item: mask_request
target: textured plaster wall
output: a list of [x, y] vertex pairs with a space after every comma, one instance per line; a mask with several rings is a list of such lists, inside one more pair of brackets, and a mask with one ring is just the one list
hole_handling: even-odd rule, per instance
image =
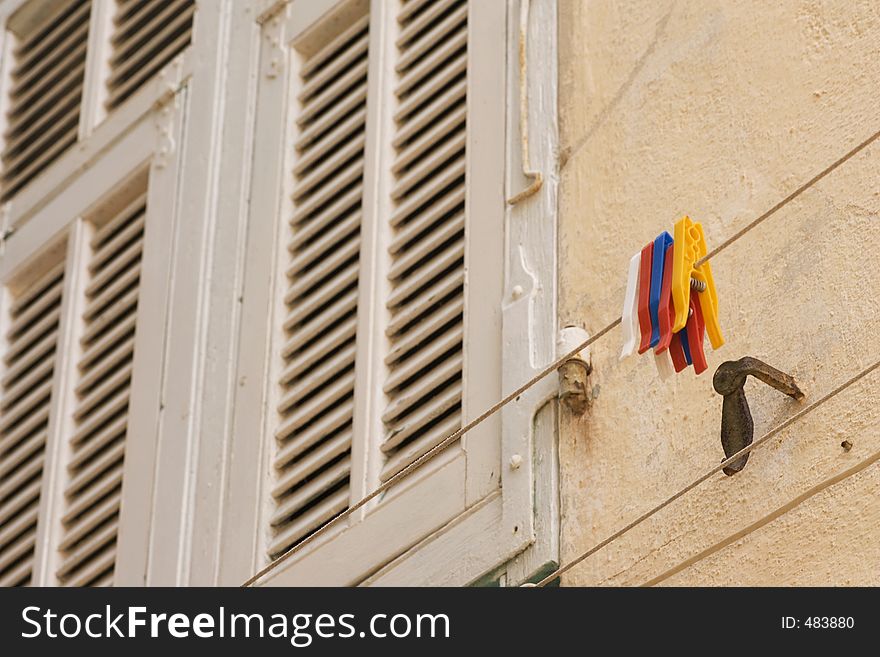
[[[619, 315], [629, 256], [684, 214], [704, 224], [710, 249], [756, 218], [880, 127], [880, 4], [875, 0], [693, 0], [560, 0], [559, 45], [561, 142], [560, 233], [560, 321], [597, 331]], [[568, 561], [691, 481], [723, 458], [719, 435], [721, 399], [711, 388], [711, 374], [722, 361], [752, 355], [796, 376], [811, 403], [880, 356], [880, 145], [878, 141], [843, 165], [713, 260], [726, 344], [716, 353], [706, 344], [710, 370], [697, 378], [691, 369], [661, 383], [649, 355], [618, 362], [621, 334], [617, 328], [593, 347], [592, 407], [583, 418], [562, 415], [560, 444], [563, 518], [562, 561]], [[880, 372], [873, 375], [836, 396], [753, 453], [746, 469], [735, 477], [716, 476], [566, 574], [564, 585], [880, 584]], [[800, 404], [753, 380], [746, 385], [757, 437], [799, 409]], [[854, 444], [848, 453], [840, 445], [845, 438]]]

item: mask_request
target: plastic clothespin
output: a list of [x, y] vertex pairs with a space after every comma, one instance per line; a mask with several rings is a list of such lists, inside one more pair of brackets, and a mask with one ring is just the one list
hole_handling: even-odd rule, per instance
[[650, 289], [653, 251], [654, 243], [650, 242], [641, 250], [638, 291], [638, 317], [640, 329], [640, 344], [637, 353], [642, 354], [650, 348], [650, 344], [652, 332], [650, 310]]
[[674, 333], [683, 330], [687, 323], [691, 294], [691, 278], [702, 282], [706, 289], [698, 294], [705, 326], [713, 348], [718, 350], [724, 343], [718, 319], [718, 303], [716, 290], [710, 264], [706, 262], [695, 268], [695, 263], [707, 254], [706, 242], [701, 224], [694, 222], [687, 215], [674, 224], [674, 260], [672, 284], [672, 295], [675, 313]]
[[623, 306], [621, 320], [623, 335], [623, 346], [620, 356], [621, 360], [631, 355], [635, 350], [640, 337], [638, 310], [639, 273], [641, 258], [641, 251], [630, 258], [625, 296]]
[[668, 352], [672, 361], [674, 369], [676, 373], [683, 371], [688, 366], [689, 362], [688, 358], [685, 352], [681, 338], [683, 333], [677, 333], [672, 336], [670, 344], [668, 348]]
[[672, 328], [672, 324], [674, 316], [671, 293], [671, 284], [673, 260], [673, 253], [674, 245], [669, 245], [667, 248], [662, 281], [661, 294], [658, 312], [659, 329], [660, 335], [659, 340], [655, 347], [655, 354], [661, 354], [668, 349], [673, 337]]
[[687, 345], [687, 353], [690, 357], [688, 361], [693, 363], [695, 373], [699, 375], [708, 368], [703, 345], [705, 333], [705, 326], [700, 303], [695, 299], [695, 295], [691, 295], [690, 305], [694, 312], [688, 318], [685, 331], [680, 332], [683, 338], [683, 342]]
[[673, 238], [668, 232], [664, 231], [654, 240], [650, 291], [650, 315], [652, 327], [650, 346], [655, 347], [660, 339], [659, 307], [661, 300], [662, 285], [664, 274], [664, 265], [668, 248], [673, 244]]
[[655, 364], [659, 375], [664, 380], [669, 378], [674, 372], [672, 363], [670, 362], [669, 351], [667, 350], [661, 353], [654, 353]]

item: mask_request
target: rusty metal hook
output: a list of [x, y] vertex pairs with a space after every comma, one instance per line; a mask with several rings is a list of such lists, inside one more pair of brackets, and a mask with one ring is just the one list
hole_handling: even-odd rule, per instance
[[[796, 400], [804, 399], [804, 394], [797, 385], [793, 377], [774, 368], [755, 358], [744, 357], [736, 361], [726, 361], [717, 368], [713, 378], [713, 386], [716, 392], [723, 396], [721, 431], [721, 440], [726, 459], [752, 443], [754, 431], [753, 421], [743, 387], [747, 376], [751, 375]], [[747, 453], [723, 469], [724, 474], [731, 476], [742, 470], [748, 461], [749, 453]]]

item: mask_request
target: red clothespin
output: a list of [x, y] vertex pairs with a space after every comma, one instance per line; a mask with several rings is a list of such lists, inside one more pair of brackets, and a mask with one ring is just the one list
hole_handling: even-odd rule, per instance
[[640, 344], [638, 350], [639, 355], [645, 352], [650, 348], [652, 329], [650, 314], [650, 289], [653, 254], [653, 241], [647, 244], [641, 251], [641, 257], [638, 296], [638, 315], [640, 331]]
[[696, 294], [692, 294], [689, 301], [692, 314], [688, 317], [685, 330], [687, 338], [688, 348], [694, 368], [696, 374], [700, 374], [707, 369], [708, 365], [706, 359], [704, 351], [704, 346], [705, 324], [701, 306]]

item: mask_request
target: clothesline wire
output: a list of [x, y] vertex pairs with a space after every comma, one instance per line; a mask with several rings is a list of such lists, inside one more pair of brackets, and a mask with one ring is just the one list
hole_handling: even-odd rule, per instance
[[697, 487], [715, 474], [766, 442], [838, 394], [868, 375], [880, 366], [880, 360], [877, 360], [823, 396], [774, 427], [760, 438], [710, 469], [692, 482], [638, 517], [631, 522], [539, 581], [536, 586], [541, 587], [557, 578], [620, 537]]
[[[272, 561], [243, 583], [242, 588], [251, 585], [312, 543], [386, 491], [426, 464], [460, 439], [463, 435], [483, 422], [561, 366], [600, 339], [621, 323], [622, 318], [618, 317], [603, 328], [554, 361], [520, 386], [443, 440], [382, 484]], [[716, 256], [736, 241], [768, 219], [785, 206], [879, 138], [880, 134], [878, 130], [812, 178], [696, 262], [697, 266]]]

